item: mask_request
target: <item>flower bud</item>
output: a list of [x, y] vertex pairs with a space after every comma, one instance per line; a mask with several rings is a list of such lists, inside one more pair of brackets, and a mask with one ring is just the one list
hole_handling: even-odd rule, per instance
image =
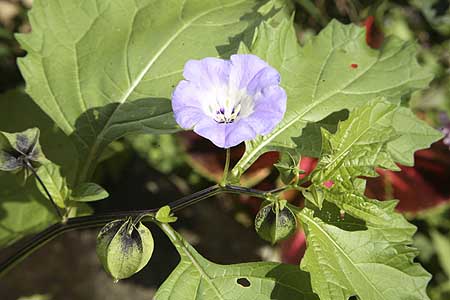
[[294, 233], [296, 229], [297, 225], [297, 221], [295, 216], [293, 212], [286, 206], [277, 205], [277, 203], [271, 203], [263, 206], [258, 213], [255, 219], [255, 228], [258, 234], [261, 238], [274, 244], [279, 241], [288, 237]]
[[102, 228], [97, 238], [97, 246], [96, 248], [97, 254], [105, 270], [116, 280], [127, 278], [141, 270], [149, 261], [153, 252], [154, 246], [154, 242], [150, 230], [141, 223], [135, 226], [131, 218], [124, 220], [116, 220], [109, 223]]

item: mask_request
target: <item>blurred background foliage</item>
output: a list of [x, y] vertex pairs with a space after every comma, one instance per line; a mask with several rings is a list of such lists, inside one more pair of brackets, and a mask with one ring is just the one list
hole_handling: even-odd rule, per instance
[[[399, 208], [418, 228], [414, 244], [420, 251], [419, 261], [434, 276], [428, 288], [432, 300], [450, 300], [450, 76], [450, 3], [446, 0], [409, 0], [387, 1], [337, 0], [272, 0], [277, 3], [289, 2], [295, 11], [295, 21], [299, 40], [302, 44], [322, 29], [333, 17], [345, 23], [353, 22], [367, 28], [366, 42], [375, 49], [391, 34], [406, 40], [417, 41], [420, 62], [436, 75], [429, 88], [412, 94], [403, 104], [410, 106], [418, 116], [436, 128], [440, 128], [448, 137], [436, 143], [429, 149], [416, 152], [414, 168], [401, 166], [402, 172], [379, 171], [381, 177], [368, 180], [367, 195], [380, 199], [400, 199]], [[190, 131], [174, 135], [134, 135], [112, 143], [103, 156], [103, 161], [96, 173], [96, 181], [105, 186], [112, 196], [109, 200], [93, 204], [95, 212], [155, 207], [209, 185], [220, 178], [224, 162], [224, 152]], [[64, 235], [44, 247], [0, 281], [0, 294], [2, 299], [150, 299], [153, 292], [177, 263], [176, 253], [162, 235], [156, 234], [155, 256], [144, 270], [131, 279], [115, 284], [104, 273], [96, 259], [94, 249], [96, 229]], [[266, 259], [298, 264], [305, 250], [305, 237], [301, 230], [291, 238], [273, 247], [257, 238], [253, 230], [253, 219], [260, 201], [246, 197], [221, 196], [213, 201], [206, 201], [180, 213], [178, 228], [205, 256], [219, 263], [228, 263]], [[24, 83], [16, 64], [16, 58], [24, 55], [14, 38], [14, 33], [30, 31], [26, 13], [34, 0], [0, 0], [0, 93], [24, 89]], [[281, 184], [277, 170], [271, 166], [278, 161], [278, 153], [267, 153], [256, 162], [243, 178], [244, 185], [265, 189], [273, 188]], [[310, 172], [315, 166], [315, 159], [303, 157], [300, 164], [301, 169]], [[299, 194], [290, 191], [284, 195], [288, 200], [300, 205], [302, 200]], [[237, 162], [244, 149], [242, 145], [232, 150], [232, 161]], [[0, 259], [15, 250], [13, 246], [0, 252]], [[3, 96], [2, 101], [14, 101]], [[7, 107], [6, 103], [0, 103], [1, 108]], [[29, 106], [35, 105], [28, 99]]]

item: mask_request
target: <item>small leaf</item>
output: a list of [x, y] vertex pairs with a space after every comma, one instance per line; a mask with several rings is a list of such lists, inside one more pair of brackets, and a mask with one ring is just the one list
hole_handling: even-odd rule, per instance
[[177, 217], [173, 216], [173, 214], [171, 211], [170, 207], [167, 205], [165, 206], [164, 206], [158, 210], [155, 217], [159, 222], [164, 223], [171, 223], [176, 221], [177, 219]]
[[85, 202], [89, 202], [101, 200], [107, 198], [109, 195], [109, 193], [99, 185], [95, 183], [83, 183], [76, 187], [73, 191], [70, 197], [71, 200], [74, 201]]
[[[55, 203], [58, 207], [62, 208], [66, 207], [66, 202], [70, 193], [70, 190], [67, 184], [65, 177], [62, 176], [60, 167], [50, 162], [41, 166], [37, 171], [37, 174], [44, 184], [52, 197]], [[39, 183], [36, 177], [36, 184], [43, 195], [47, 198], [47, 196], [43, 188]]]
[[297, 179], [300, 172], [299, 167], [298, 167], [300, 155], [293, 154], [288, 151], [283, 151], [281, 155], [279, 162], [273, 165], [278, 169], [280, 173], [280, 177], [283, 183], [288, 184], [292, 182], [296, 177]]
[[113, 221], [104, 226], [97, 237], [97, 254], [105, 270], [116, 280], [127, 278], [141, 270], [148, 262], [152, 255], [154, 247], [154, 242], [150, 230], [140, 223], [137, 228], [133, 224], [131, 218], [127, 220], [119, 220]]
[[433, 128], [423, 121], [418, 118], [408, 107], [399, 107], [393, 116], [392, 125], [399, 137], [387, 144], [387, 149], [392, 157], [396, 162], [406, 166], [414, 166], [414, 153], [418, 150], [427, 148], [434, 142], [442, 138], [443, 133]]
[[274, 244], [279, 241], [287, 238], [294, 233], [297, 227], [297, 221], [295, 216], [288, 206], [281, 207], [273, 203], [266, 205], [262, 207], [258, 213], [255, 218], [255, 228], [258, 234], [261, 238]]
[[322, 204], [324, 200], [324, 193], [321, 188], [320, 188], [315, 185], [311, 185], [308, 189], [303, 190], [302, 193], [306, 200], [307, 200], [312, 203], [320, 209], [322, 208]]

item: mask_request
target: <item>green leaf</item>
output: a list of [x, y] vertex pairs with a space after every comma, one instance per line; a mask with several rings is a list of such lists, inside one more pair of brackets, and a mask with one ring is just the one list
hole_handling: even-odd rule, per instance
[[322, 204], [324, 200], [324, 193], [323, 189], [315, 185], [312, 185], [307, 189], [302, 190], [302, 193], [306, 200], [313, 204], [320, 209], [322, 208]]
[[392, 125], [399, 136], [398, 138], [388, 143], [387, 149], [393, 159], [397, 162], [403, 165], [410, 166], [414, 166], [414, 152], [418, 150], [427, 148], [434, 142], [442, 138], [443, 135], [440, 131], [436, 130], [423, 121], [417, 118], [409, 108], [401, 107], [396, 110], [396, 111], [393, 117]]
[[25, 185], [15, 174], [0, 172], [0, 240], [0, 249], [30, 234], [41, 231], [51, 224], [58, 220], [48, 199], [42, 195], [37, 188], [34, 180], [28, 179]]
[[[4, 94], [0, 94], [0, 131], [19, 132], [28, 128], [39, 127], [40, 131], [40, 143], [47, 158], [59, 166], [62, 174], [68, 183], [72, 182], [77, 169], [77, 152], [70, 139], [56, 127], [49, 117], [24, 93], [19, 90], [14, 90]], [[0, 172], [0, 247], [8, 245], [20, 238], [44, 229], [58, 220], [51, 205], [38, 189], [35, 180], [30, 178], [23, 184], [16, 175]]]
[[101, 200], [107, 198], [109, 195], [109, 193], [99, 185], [95, 183], [85, 183], [78, 185], [72, 192], [70, 196], [70, 200], [74, 201], [85, 202], [89, 202]]
[[300, 158], [299, 156], [294, 153], [290, 153], [289, 151], [285, 151], [280, 154], [280, 159], [278, 163], [274, 164], [274, 165], [278, 170], [280, 174], [281, 179], [283, 183], [288, 184], [292, 182], [295, 178], [297, 178], [300, 173], [299, 167], [298, 166]]
[[312, 157], [319, 157], [322, 151], [322, 128], [326, 130], [331, 133], [335, 133], [337, 129], [338, 123], [347, 119], [350, 113], [346, 110], [342, 110], [331, 114], [325, 118], [317, 122], [312, 123], [308, 123], [306, 127], [302, 131], [301, 136], [297, 138], [293, 138], [293, 140], [296, 144], [295, 153], [296, 151], [300, 157], [300, 155]]
[[[398, 102], [400, 97], [413, 91], [427, 86], [432, 77], [425, 69], [419, 66], [416, 60], [416, 43], [402, 41], [394, 37], [387, 38], [381, 49], [373, 49], [366, 45], [364, 28], [354, 25], [345, 25], [333, 20], [319, 35], [308, 42], [304, 47], [300, 47], [291, 21], [285, 20], [277, 25], [266, 22], [259, 27], [250, 50], [280, 71], [283, 86], [288, 94], [287, 108], [284, 118], [272, 132], [265, 136], [261, 136], [252, 141], [246, 143], [246, 152], [233, 170], [234, 176], [239, 176], [262, 154], [268, 151], [298, 147], [294, 140], [300, 136], [307, 123], [320, 121], [332, 113], [344, 109], [351, 110], [368, 102], [377, 97], [383, 96], [392, 101]], [[351, 64], [357, 64], [357, 68], [352, 68]]]
[[398, 170], [387, 149], [387, 143], [399, 137], [392, 125], [393, 116], [398, 107], [395, 105], [383, 100], [375, 100], [351, 112], [350, 117], [345, 121], [339, 124], [337, 132], [333, 135], [323, 129], [323, 139], [322, 154], [315, 171], [312, 176], [313, 182], [319, 185], [327, 180], [342, 181], [360, 176], [376, 176], [375, 167], [382, 167], [387, 169]]
[[167, 206], [164, 206], [158, 210], [155, 216], [156, 220], [162, 223], [171, 223], [177, 221], [177, 217], [175, 217], [171, 211], [171, 210], [170, 206], [166, 205]]
[[415, 231], [415, 227], [411, 224], [400, 214], [395, 212], [394, 209], [398, 202], [397, 200], [393, 200], [380, 202], [380, 201], [368, 198], [351, 187], [336, 186], [333, 190], [324, 190], [326, 202], [330, 202], [334, 204], [338, 207], [345, 213], [364, 221], [367, 226], [383, 230], [384, 238], [389, 241], [400, 242], [404, 242], [408, 241]]
[[29, 15], [32, 30], [30, 34], [17, 35], [20, 44], [28, 53], [26, 57], [19, 59], [19, 66], [27, 84], [27, 91], [41, 108], [46, 112], [65, 133], [76, 139], [82, 160], [78, 183], [88, 180], [102, 151], [111, 141], [131, 132], [166, 133], [178, 130], [172, 114], [169, 98], [174, 87], [181, 78], [182, 69], [187, 60], [208, 56], [227, 55], [237, 50], [239, 40], [248, 40], [261, 17], [256, 11], [259, 5], [257, 0], [218, 1], [174, 0], [170, 1], [148, 0], [135, 1], [95, 0], [77, 1], [63, 0], [59, 1], [36, 1]]
[[349, 118], [339, 124], [337, 132], [333, 135], [323, 129], [323, 139], [322, 154], [315, 172], [312, 176], [314, 184], [320, 184], [327, 180], [332, 180], [340, 182], [361, 176], [379, 176], [375, 171], [376, 167], [394, 170], [399, 170], [394, 162], [402, 162], [412, 166], [414, 151], [427, 147], [433, 142], [441, 138], [442, 134], [416, 118], [408, 108], [399, 107], [384, 100], [376, 99], [352, 111]]
[[[56, 205], [62, 208], [66, 208], [66, 202], [68, 199], [70, 192], [70, 188], [68, 187], [66, 179], [61, 175], [61, 168], [53, 163], [48, 163], [41, 166], [37, 171], [38, 175], [46, 187], [53, 199]], [[36, 180], [36, 184], [44, 197], [48, 197], [42, 187]]]
[[[310, 209], [314, 209], [314, 216], [321, 219], [322, 221], [326, 223], [347, 231], [358, 231], [367, 229], [366, 222], [360, 219], [354, 217], [350, 214], [341, 209], [333, 203], [328, 201], [323, 201], [322, 206], [320, 210], [314, 207]], [[306, 207], [310, 208], [310, 204], [306, 203]]]
[[448, 237], [449, 236], [445, 236], [437, 231], [431, 231], [431, 235], [433, 243], [437, 253], [439, 261], [441, 266], [448, 278], [449, 280], [450, 278], [450, 259], [449, 255], [450, 251], [450, 241]]
[[301, 212], [300, 217], [305, 226], [308, 244], [306, 252], [301, 264], [303, 270], [310, 272], [313, 289], [319, 296], [321, 300], [345, 300], [352, 296], [356, 296], [362, 300], [418, 300], [429, 299], [426, 293], [426, 286], [431, 277], [419, 264], [412, 262], [418, 251], [408, 246], [412, 242], [410, 234], [401, 228], [397, 229], [409, 239], [399, 242], [385, 240], [384, 229], [372, 228], [369, 224], [367, 230], [349, 232], [325, 223], [314, 215], [312, 210], [306, 208]]
[[312, 293], [308, 274], [300, 270], [298, 266], [267, 262], [248, 263], [229, 265], [221, 265], [213, 263], [204, 258], [178, 234], [172, 230], [169, 236], [176, 246], [182, 260], [158, 290], [155, 296], [155, 300], [175, 299], [192, 300], [196, 299], [221, 300], [251, 300], [256, 299], [260, 300], [279, 299], [318, 300], [317, 296]]

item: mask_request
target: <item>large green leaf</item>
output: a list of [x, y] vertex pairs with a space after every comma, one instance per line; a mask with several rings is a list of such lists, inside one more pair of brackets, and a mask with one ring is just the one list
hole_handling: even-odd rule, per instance
[[27, 91], [39, 105], [67, 135], [72, 135], [77, 140], [79, 149], [83, 158], [78, 181], [82, 182], [90, 177], [99, 156], [109, 142], [130, 132], [146, 132], [155, 133], [172, 132], [178, 128], [173, 118], [169, 98], [174, 87], [181, 78], [182, 69], [187, 60], [209, 56], [226, 55], [237, 50], [238, 41], [250, 37], [261, 16], [256, 11], [259, 5], [259, 0], [239, 0], [231, 1], [209, 0], [121, 0], [87, 0], [83, 1], [63, 0], [46, 1], [36, 0], [30, 13], [32, 34], [18, 35], [19, 42], [28, 53], [26, 57], [19, 60], [19, 65], [27, 84]]
[[269, 134], [246, 143], [246, 152], [233, 170], [234, 175], [238, 177], [264, 152], [289, 148], [296, 148], [295, 138], [300, 136], [307, 123], [320, 121], [331, 113], [345, 109], [350, 110], [380, 96], [396, 102], [403, 96], [414, 90], [425, 87], [433, 76], [419, 66], [415, 58], [416, 52], [414, 43], [402, 41], [394, 37], [387, 38], [381, 49], [372, 49], [365, 43], [365, 30], [361, 27], [353, 25], [345, 25], [333, 20], [319, 35], [307, 43], [304, 47], [300, 47], [291, 21], [285, 20], [277, 25], [273, 25], [269, 22], [265, 22], [258, 28], [251, 52], [263, 58], [280, 71], [283, 86], [288, 94], [287, 110], [284, 118], [278, 126]]
[[176, 246], [181, 258], [180, 263], [158, 290], [155, 299], [160, 300], [168, 299], [187, 300], [201, 299], [208, 300], [251, 300], [255, 299], [262, 300], [277, 299], [318, 300], [317, 296], [311, 290], [309, 274], [300, 270], [298, 266], [267, 262], [246, 263], [231, 265], [221, 265], [213, 263], [204, 258], [178, 234], [174, 232], [169, 236]]
[[367, 230], [349, 232], [328, 224], [313, 215], [313, 211], [305, 208], [300, 215], [307, 233], [307, 249], [301, 265], [303, 270], [310, 272], [313, 289], [319, 296], [321, 300], [345, 300], [352, 296], [357, 296], [361, 300], [420, 300], [429, 299], [425, 290], [430, 276], [418, 263], [412, 263], [417, 251], [407, 245], [412, 242], [410, 232], [402, 228], [396, 229], [405, 236], [405, 241], [398, 242], [386, 240], [383, 229], [371, 227], [368, 223]]

